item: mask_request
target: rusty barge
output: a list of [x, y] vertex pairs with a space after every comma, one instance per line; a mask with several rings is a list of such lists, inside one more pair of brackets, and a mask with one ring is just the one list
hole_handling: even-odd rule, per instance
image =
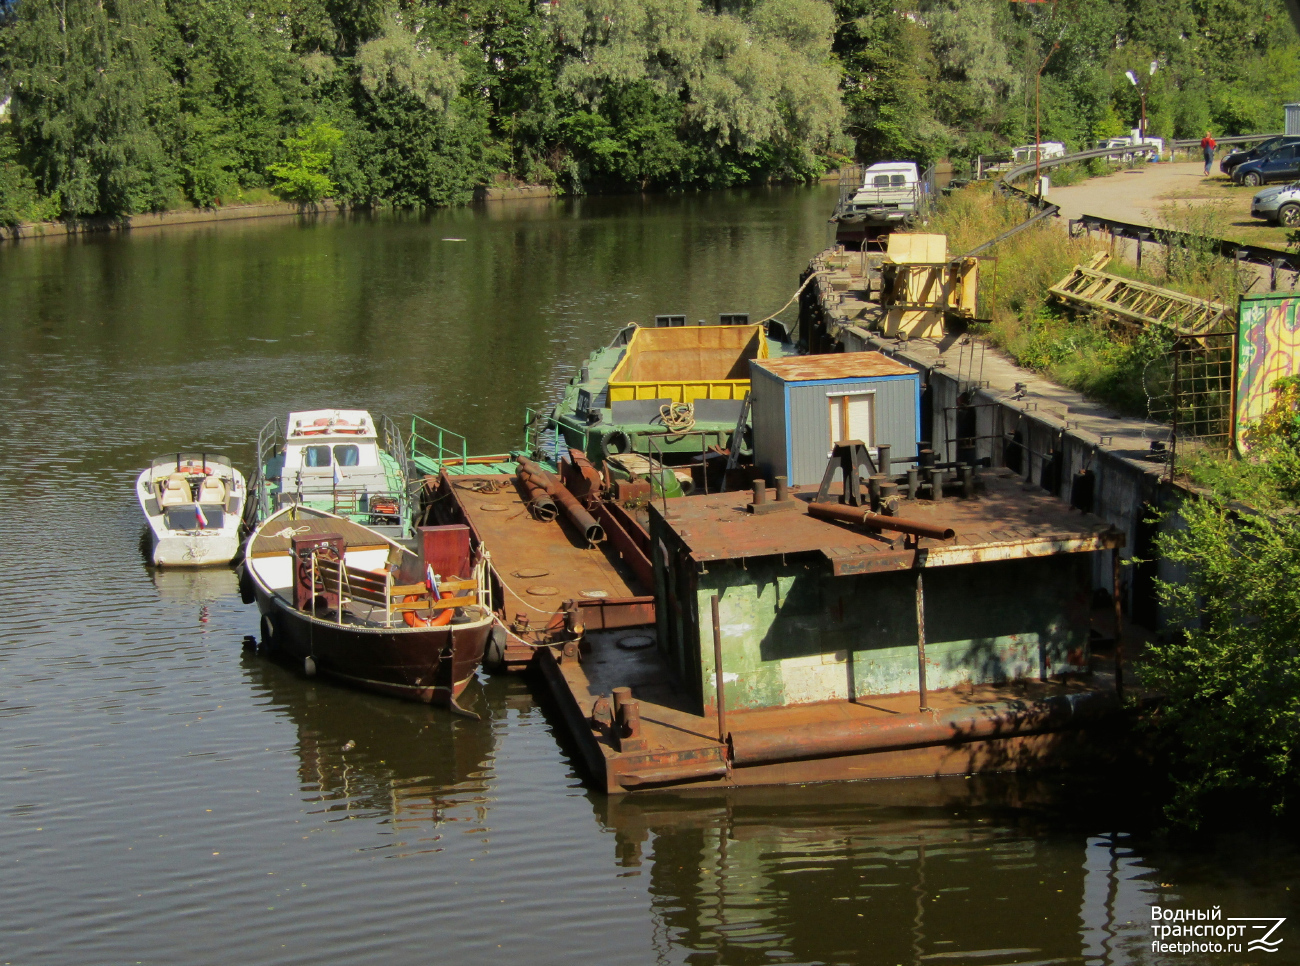
[[1072, 508], [1009, 469], [939, 462], [919, 438], [918, 382], [910, 370], [873, 352], [792, 360], [754, 360], [754, 478], [750, 489], [669, 499], [613, 481], [576, 450], [553, 470], [525, 458], [431, 480], [426, 492], [437, 523], [468, 528], [473, 544], [490, 552], [493, 608], [509, 635], [498, 665], [531, 671], [595, 785], [610, 794], [667, 788], [694, 789], [857, 779], [962, 775], [1052, 766], [1087, 746], [1096, 727], [1119, 717], [1122, 662], [1103, 665], [1091, 654], [1093, 589], [1115, 564], [1124, 536], [1101, 520]]

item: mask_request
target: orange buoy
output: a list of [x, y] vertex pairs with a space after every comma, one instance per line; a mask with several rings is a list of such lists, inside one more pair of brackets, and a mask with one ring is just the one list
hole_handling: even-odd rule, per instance
[[[445, 608], [429, 619], [422, 618], [413, 610], [403, 611], [403, 618], [408, 627], [416, 628], [423, 627], [444, 626], [451, 621], [454, 608]], [[404, 597], [404, 604], [420, 600], [422, 595], [414, 594]], [[449, 599], [452, 595], [450, 591], [441, 593], [441, 599]]]

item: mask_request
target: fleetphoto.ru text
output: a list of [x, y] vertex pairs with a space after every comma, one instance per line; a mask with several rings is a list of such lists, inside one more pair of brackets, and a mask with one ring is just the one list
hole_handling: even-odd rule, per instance
[[1158, 906], [1151, 906], [1152, 938], [1151, 951], [1162, 953], [1239, 953], [1245, 950], [1251, 952], [1277, 952], [1283, 940], [1279, 930], [1287, 917], [1223, 917], [1221, 906], [1208, 909], [1169, 909]]

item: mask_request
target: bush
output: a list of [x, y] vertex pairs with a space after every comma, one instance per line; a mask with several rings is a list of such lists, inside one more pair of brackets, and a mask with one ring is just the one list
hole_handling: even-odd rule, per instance
[[1159, 554], [1184, 572], [1183, 580], [1156, 585], [1171, 623], [1182, 629], [1170, 640], [1149, 646], [1140, 669], [1143, 683], [1163, 694], [1163, 703], [1151, 721], [1170, 758], [1175, 793], [1166, 814], [1180, 824], [1196, 827], [1213, 805], [1224, 801], [1239, 813], [1244, 796], [1280, 815], [1294, 799], [1300, 780], [1293, 754], [1300, 749], [1300, 520], [1295, 508], [1300, 489], [1300, 382], [1291, 377], [1276, 383], [1273, 409], [1248, 434], [1250, 449], [1244, 458], [1201, 455], [1188, 464], [1193, 480], [1205, 489], [1202, 496], [1185, 499], [1156, 543]]
[[57, 197], [45, 198], [40, 195], [30, 171], [17, 160], [17, 153], [11, 138], [0, 132], [0, 226], [14, 226], [26, 222], [51, 220], [59, 214], [61, 206]]
[[335, 185], [326, 174], [333, 162], [335, 152], [342, 140], [343, 135], [339, 129], [324, 121], [315, 121], [298, 129], [296, 136], [284, 139], [283, 143], [290, 155], [285, 162], [268, 165], [268, 172], [276, 178], [275, 188], [283, 197], [306, 203], [315, 203], [334, 193]]

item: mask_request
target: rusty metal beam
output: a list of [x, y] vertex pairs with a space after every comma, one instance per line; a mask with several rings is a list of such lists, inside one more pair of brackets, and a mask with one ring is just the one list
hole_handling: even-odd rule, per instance
[[891, 716], [820, 722], [817, 728], [798, 732], [787, 729], [733, 731], [729, 735], [735, 768], [772, 762], [937, 745], [954, 745], [990, 738], [1001, 739], [1061, 729], [1114, 712], [1118, 704], [1112, 692], [1086, 691], [1074, 694], [1058, 695], [1031, 702], [1009, 701], [998, 704], [958, 708], [942, 712], [930, 710]]

